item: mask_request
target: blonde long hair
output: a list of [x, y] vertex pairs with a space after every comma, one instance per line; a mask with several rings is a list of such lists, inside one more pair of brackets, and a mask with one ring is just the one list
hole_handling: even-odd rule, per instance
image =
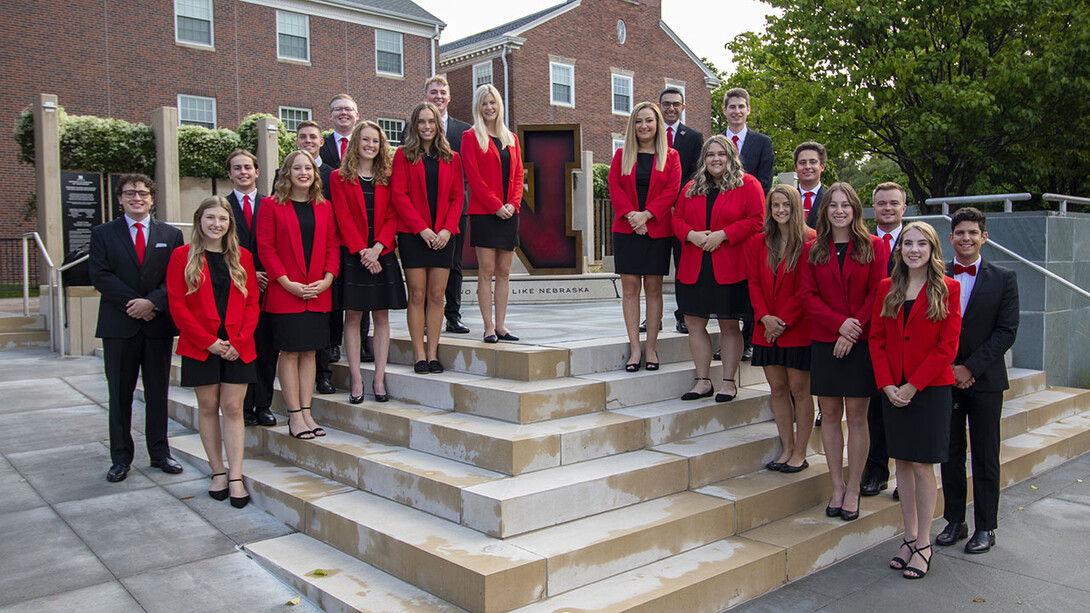
[[312, 203], [320, 203], [325, 201], [322, 191], [322, 180], [315, 160], [308, 152], [301, 150], [296, 150], [286, 156], [278, 174], [274, 187], [274, 200], [277, 204], [284, 205], [289, 204], [292, 185], [290, 175], [290, 170], [295, 158], [301, 155], [306, 157], [312, 165], [313, 181], [308, 189], [307, 200]]
[[210, 196], [202, 201], [194, 213], [188, 258], [184, 273], [188, 294], [196, 293], [202, 282], [205, 268], [204, 255], [207, 249], [207, 240], [202, 230], [201, 218], [206, 210], [215, 207], [223, 208], [228, 214], [229, 226], [221, 241], [221, 250], [234, 286], [247, 296], [247, 274], [240, 262], [240, 248], [236, 232], [236, 221], [229, 203], [224, 197]]
[[379, 145], [378, 152], [372, 163], [372, 173], [375, 183], [384, 185], [388, 184], [392, 168], [392, 156], [388, 142], [384, 132], [378, 124], [371, 121], [365, 120], [357, 123], [351, 134], [346, 152], [341, 164], [339, 175], [339, 179], [346, 184], [357, 183], [361, 158], [358, 146], [360, 133], [366, 128], [374, 129], [379, 134]]
[[[737, 150], [732, 143], [721, 134], [716, 134], [705, 141], [700, 153], [700, 164], [686, 192], [686, 196], [691, 197], [708, 194], [711, 189], [717, 189], [721, 192], [737, 189], [743, 185], [744, 181], [743, 177], [744, 173]], [[707, 172], [706, 163], [706, 157], [712, 144], [719, 144], [726, 152], [728, 157], [726, 169], [722, 177], [716, 180]]]
[[478, 144], [482, 151], [487, 151], [490, 138], [487, 122], [480, 111], [486, 95], [492, 95], [497, 105], [497, 117], [495, 121], [495, 131], [502, 148], [512, 147], [515, 142], [514, 137], [504, 122], [504, 106], [498, 90], [492, 84], [483, 84], [475, 91], [472, 104], [473, 128]]
[[[413, 108], [405, 140], [401, 148], [405, 156], [410, 163], [417, 163], [426, 153], [435, 153], [443, 162], [450, 162], [453, 157], [449, 142], [446, 137], [441, 115], [436, 106], [429, 102], [424, 101], [419, 103]], [[437, 132], [433, 140], [429, 151], [425, 151], [417, 129], [417, 124], [420, 114], [423, 110], [429, 110], [433, 115], [436, 125]]]
[[[801, 196], [798, 190], [792, 186], [784, 184], [778, 184], [771, 189], [766, 199], [765, 216], [763, 229], [765, 244], [767, 248], [767, 265], [775, 272], [782, 261], [786, 272], [793, 270], [802, 252], [808, 236], [808, 228], [805, 223]], [[791, 211], [786, 230], [782, 232], [780, 225], [773, 217], [771, 211], [772, 199], [777, 193], [786, 197]]]
[[836, 182], [829, 187], [822, 198], [817, 217], [817, 235], [814, 243], [809, 252], [809, 260], [811, 264], [823, 264], [829, 261], [830, 253], [829, 245], [832, 239], [833, 229], [828, 219], [828, 210], [833, 194], [839, 191], [844, 193], [848, 200], [852, 210], [853, 217], [850, 227], [850, 236], [849, 240], [853, 248], [852, 259], [861, 264], [867, 264], [874, 261], [875, 256], [871, 241], [871, 236], [866, 227], [863, 220], [863, 209], [861, 201], [853, 187], [848, 182]]
[[884, 299], [881, 316], [888, 318], [896, 317], [905, 302], [909, 277], [908, 267], [903, 258], [902, 249], [903, 238], [909, 231], [918, 230], [930, 244], [930, 256], [926, 269], [926, 291], [928, 304], [927, 317], [934, 322], [943, 321], [948, 315], [947, 309], [948, 289], [944, 280], [945, 266], [937, 233], [932, 226], [924, 222], [917, 221], [908, 224], [903, 228], [893, 254], [894, 265], [891, 277], [891, 289]]
[[657, 105], [646, 100], [636, 105], [630, 114], [625, 133], [622, 157], [622, 175], [632, 175], [637, 158], [639, 144], [636, 136], [635, 125], [637, 117], [640, 111], [648, 108], [652, 110], [656, 121], [656, 132], [654, 138], [655, 160], [655, 169], [660, 172], [664, 169], [669, 148], [667, 144], [664, 119]]

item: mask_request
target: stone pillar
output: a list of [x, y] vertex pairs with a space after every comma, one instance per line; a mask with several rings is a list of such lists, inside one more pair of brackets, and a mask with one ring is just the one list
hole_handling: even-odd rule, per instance
[[258, 157], [259, 175], [257, 183], [257, 191], [263, 194], [271, 194], [273, 178], [279, 166], [278, 119], [271, 117], [260, 118], [256, 123], [257, 143], [257, 151], [253, 153]]
[[586, 272], [587, 263], [594, 261], [594, 227], [593, 178], [593, 151], [582, 151], [581, 170], [573, 171], [575, 176], [575, 186], [572, 197], [572, 229], [583, 233], [582, 272]]
[[155, 200], [155, 215], [160, 221], [171, 222], [190, 221], [182, 218], [178, 142], [178, 131], [179, 121], [178, 110], [174, 107], [159, 107], [152, 112], [152, 127], [155, 138], [156, 155], [155, 180], [157, 187], [157, 194]]
[[[64, 257], [63, 224], [61, 202], [58, 101], [57, 96], [50, 94], [39, 94], [34, 101], [33, 108], [36, 184], [37, 231], [54, 265], [60, 266]], [[42, 274], [48, 274], [44, 260], [41, 264]]]

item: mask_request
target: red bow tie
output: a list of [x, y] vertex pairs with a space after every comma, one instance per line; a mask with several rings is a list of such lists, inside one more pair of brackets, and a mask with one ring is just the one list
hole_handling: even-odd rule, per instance
[[956, 275], [966, 273], [972, 276], [976, 276], [977, 269], [976, 265], [965, 266], [955, 263], [954, 266], [954, 274]]

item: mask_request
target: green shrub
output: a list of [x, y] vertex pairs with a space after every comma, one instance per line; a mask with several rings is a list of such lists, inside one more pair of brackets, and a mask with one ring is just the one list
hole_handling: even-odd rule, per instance
[[[238, 134], [241, 147], [257, 154], [257, 138], [256, 123], [260, 118], [271, 117], [276, 119], [275, 115], [264, 113], [256, 113], [247, 116], [239, 123]], [[294, 135], [286, 130], [284, 123], [277, 119], [278, 131], [278, 146], [279, 152], [277, 164], [281, 164], [287, 154], [296, 149]]]
[[608, 177], [610, 166], [606, 164], [598, 163], [593, 164], [593, 197], [596, 199], [609, 199], [609, 194]]
[[230, 152], [239, 148], [240, 143], [239, 134], [227, 129], [214, 130], [199, 126], [184, 125], [179, 127], [178, 136], [179, 172], [181, 176], [208, 178], [226, 178], [224, 161]]

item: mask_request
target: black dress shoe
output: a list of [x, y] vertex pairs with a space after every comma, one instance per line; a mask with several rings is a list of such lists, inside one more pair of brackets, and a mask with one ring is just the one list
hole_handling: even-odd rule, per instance
[[963, 522], [955, 523], [949, 521], [946, 526], [935, 538], [935, 544], [942, 546], [954, 545], [958, 540], [965, 539], [968, 535], [967, 523]]
[[414, 372], [417, 374], [429, 374], [428, 364], [426, 360], [420, 360], [414, 363]]
[[320, 394], [332, 394], [336, 392], [336, 389], [332, 383], [329, 375], [319, 377], [316, 383], [316, 391]]
[[483, 337], [483, 342], [487, 344], [494, 344], [499, 342], [499, 337], [495, 334], [490, 334], [492, 335], [487, 335]]
[[[249, 493], [245, 496], [241, 497], [230, 496], [230, 502], [231, 506], [237, 509], [241, 509], [248, 505], [250, 498]], [[243, 482], [243, 479], [230, 479], [229, 482]]]
[[509, 332], [506, 332], [501, 334], [497, 333], [498, 339], [504, 341], [512, 342], [520, 340], [517, 336], [514, 335]]
[[640, 333], [645, 333], [646, 331], [646, 320], [644, 320], [640, 322], [638, 329]]
[[829, 517], [837, 517], [841, 515], [842, 509], [841, 507], [835, 507], [828, 505], [825, 510], [825, 514]]
[[688, 330], [687, 325], [683, 319], [678, 319], [676, 322], [675, 328], [678, 333], [688, 334]]
[[341, 352], [340, 345], [332, 345], [329, 350], [329, 358], [330, 362], [338, 362], [341, 358]]
[[152, 460], [150, 464], [151, 468], [158, 468], [168, 474], [178, 474], [183, 472], [183, 466], [170, 456], [165, 456], [167, 457], [157, 460]]
[[444, 369], [441, 363], [437, 360], [432, 360], [427, 362], [427, 368], [429, 373], [443, 373]]
[[383, 394], [375, 393], [375, 398], [376, 402], [384, 403], [388, 402], [389, 398], [388, 394], [384, 393]]
[[802, 471], [809, 467], [808, 460], [804, 459], [803, 463], [798, 466], [793, 466], [785, 462], [779, 470], [780, 472], [787, 473], [797, 473]]
[[741, 358], [742, 361], [751, 361], [753, 354], [753, 348], [751, 344], [750, 346], [746, 347], [743, 352]]
[[129, 465], [125, 464], [113, 464], [109, 470], [106, 477], [109, 482], [114, 482], [114, 483], [122, 481], [126, 479], [129, 469]]
[[448, 318], [447, 320], [446, 331], [449, 332], [461, 334], [466, 334], [470, 332], [470, 329], [461, 322], [459, 318]]
[[243, 419], [245, 427], [254, 426], [258, 425], [258, 419], [254, 408], [245, 409], [244, 407], [243, 412]]
[[865, 480], [862, 484], [860, 490], [860, 494], [863, 496], [873, 496], [878, 495], [880, 491], [887, 489], [888, 485], [886, 481], [880, 481], [877, 477], [872, 477]]
[[350, 394], [349, 397], [349, 404], [361, 404], [364, 399], [364, 394], [361, 393], [359, 396], [354, 396]]
[[994, 546], [996, 542], [994, 531], [990, 530], [985, 531], [981, 530], [976, 530], [971, 538], [965, 546], [964, 551], [970, 554], [979, 554], [988, 552]]
[[366, 363], [374, 363], [374, 357], [371, 353], [361, 352], [361, 362]]
[[767, 470], [778, 472], [782, 470], [785, 465], [786, 464], [782, 462], [771, 461], [765, 464]]
[[276, 418], [268, 407], [255, 407], [254, 411], [256, 415], [257, 424], [264, 426], [275, 426], [277, 422]]

